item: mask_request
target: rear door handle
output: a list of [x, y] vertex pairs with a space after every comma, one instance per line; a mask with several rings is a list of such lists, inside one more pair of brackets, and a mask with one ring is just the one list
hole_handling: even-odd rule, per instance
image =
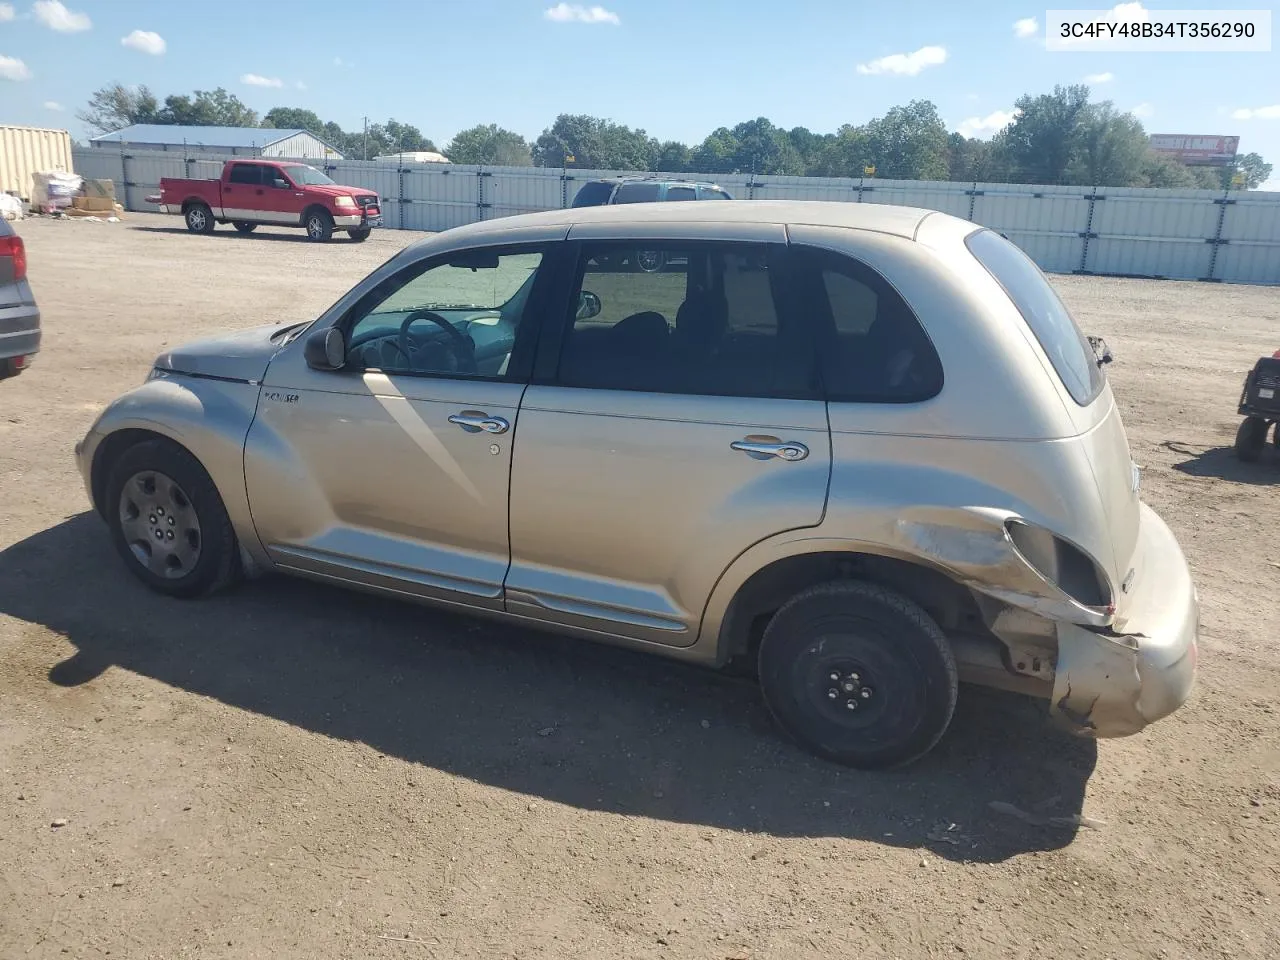
[[450, 415], [447, 420], [469, 432], [487, 432], [493, 434], [501, 434], [507, 432], [510, 426], [509, 422], [501, 417], [490, 417], [482, 412], [472, 411], [465, 411], [458, 414]]
[[731, 449], [746, 453], [754, 459], [762, 460], [775, 458], [790, 462], [804, 460], [809, 454], [809, 449], [802, 443], [791, 441], [779, 441], [773, 438], [747, 438], [730, 443]]

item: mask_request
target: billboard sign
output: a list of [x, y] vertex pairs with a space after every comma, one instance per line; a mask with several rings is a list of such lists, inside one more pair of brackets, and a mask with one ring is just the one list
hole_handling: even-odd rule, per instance
[[1187, 165], [1216, 166], [1227, 166], [1234, 163], [1239, 143], [1239, 136], [1205, 136], [1152, 134], [1149, 139], [1149, 146], [1152, 151], [1179, 161]]

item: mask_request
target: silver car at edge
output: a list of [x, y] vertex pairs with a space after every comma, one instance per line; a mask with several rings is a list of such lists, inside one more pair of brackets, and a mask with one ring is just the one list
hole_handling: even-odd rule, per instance
[[[1096, 342], [1083, 335], [1035, 263], [1000, 234], [934, 211], [873, 204], [743, 201], [730, 204], [636, 204], [527, 214], [453, 229], [416, 242], [383, 264], [313, 322], [197, 342], [159, 356], [147, 381], [109, 404], [75, 450], [88, 492], [129, 569], [167, 595], [194, 596], [269, 570], [419, 600], [718, 667], [739, 659], [755, 664], [765, 701], [781, 727], [812, 752], [868, 769], [904, 763], [930, 750], [951, 722], [959, 680], [1036, 695], [1069, 730], [1096, 737], [1131, 735], [1179, 708], [1193, 689], [1200, 607], [1187, 564], [1170, 528], [1139, 498], [1139, 478]], [[604, 267], [619, 248], [660, 253], [661, 271], [621, 272]]]
[[28, 367], [39, 351], [41, 339], [40, 313], [27, 278], [27, 256], [23, 240], [8, 222], [0, 217], [0, 380], [16, 376]]

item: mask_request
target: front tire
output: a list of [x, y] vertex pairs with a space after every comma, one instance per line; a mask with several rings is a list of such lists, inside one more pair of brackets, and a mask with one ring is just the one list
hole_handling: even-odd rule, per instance
[[914, 602], [889, 590], [860, 581], [834, 581], [809, 588], [793, 597], [775, 614], [764, 633], [759, 652], [759, 677], [765, 701], [780, 726], [805, 748], [825, 759], [861, 769], [881, 769], [906, 764], [931, 750], [951, 721], [958, 693], [957, 667], [947, 640], [934, 620]]
[[189, 206], [184, 215], [187, 227], [190, 232], [204, 234], [212, 232], [215, 226], [215, 222], [211, 209], [203, 203], [196, 203]]
[[363, 228], [354, 228], [347, 230], [348, 234], [352, 241], [359, 243], [365, 241], [370, 235], [372, 231], [368, 226]]
[[244, 221], [237, 221], [233, 224], [236, 232], [243, 234], [248, 234], [253, 232], [257, 228], [258, 224]]
[[1268, 426], [1267, 421], [1261, 417], [1249, 416], [1242, 421], [1238, 429], [1234, 444], [1234, 450], [1238, 459], [1244, 462], [1256, 462], [1259, 458], [1265, 444]]
[[331, 239], [334, 228], [332, 217], [324, 210], [313, 210], [307, 214], [304, 224], [309, 239], [314, 242], [326, 242]]
[[155, 591], [174, 597], [189, 598], [211, 593], [232, 582], [239, 573], [237, 540], [217, 488], [198, 460], [185, 449], [167, 440], [159, 439], [141, 442], [125, 451], [113, 465], [107, 483], [104, 505], [114, 545], [132, 573]]

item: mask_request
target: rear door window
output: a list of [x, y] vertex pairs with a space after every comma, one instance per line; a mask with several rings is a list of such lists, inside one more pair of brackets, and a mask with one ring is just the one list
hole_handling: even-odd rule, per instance
[[666, 201], [692, 201], [696, 199], [695, 189], [693, 187], [679, 186], [671, 186], [667, 188]]
[[1001, 286], [1019, 311], [1045, 352], [1062, 383], [1079, 405], [1086, 406], [1097, 397], [1103, 386], [1104, 379], [1092, 347], [1041, 270], [1019, 247], [991, 230], [981, 230], [970, 235], [965, 242], [970, 251]]
[[661, 185], [657, 183], [644, 182], [640, 183], [627, 183], [619, 187], [612, 201], [617, 204], [626, 203], [655, 202], [660, 199]]
[[732, 198], [723, 190], [716, 187], [700, 187], [700, 200], [726, 200]]
[[262, 167], [256, 164], [233, 164], [228, 178], [229, 182], [237, 184], [256, 185], [262, 183], [260, 178]]

